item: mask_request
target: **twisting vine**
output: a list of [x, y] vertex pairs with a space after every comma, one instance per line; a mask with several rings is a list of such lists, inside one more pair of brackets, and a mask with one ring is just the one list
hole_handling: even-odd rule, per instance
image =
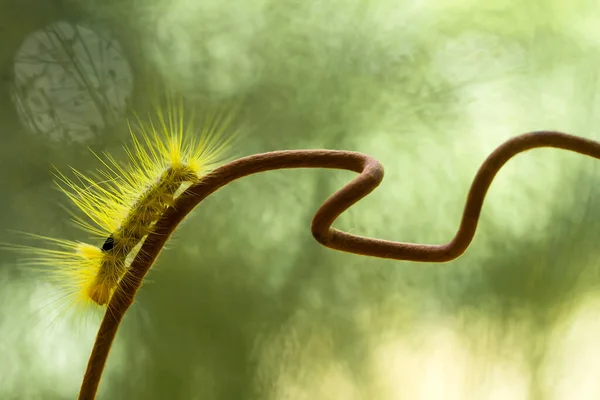
[[455, 259], [464, 253], [474, 237], [485, 196], [494, 178], [503, 165], [515, 155], [536, 148], [548, 147], [562, 149], [600, 159], [600, 142], [554, 131], [541, 131], [523, 134], [508, 140], [491, 153], [478, 170], [470, 189], [457, 233], [449, 243], [440, 245], [413, 244], [362, 237], [343, 232], [331, 227], [338, 216], [376, 188], [383, 179], [384, 169], [377, 160], [367, 155], [354, 152], [330, 150], [303, 150], [277, 151], [244, 157], [219, 167], [185, 192], [163, 215], [128, 269], [127, 276], [121, 281], [109, 303], [97, 335], [84, 377], [79, 396], [79, 400], [91, 400], [95, 398], [101, 377], [114, 337], [126, 311], [133, 302], [145, 276], [171, 234], [186, 215], [208, 196], [232, 181], [253, 174], [272, 170], [298, 168], [321, 168], [350, 170], [359, 173], [357, 177], [329, 198], [317, 211], [312, 222], [312, 234], [319, 243], [333, 249], [373, 257], [420, 262], [445, 262]]

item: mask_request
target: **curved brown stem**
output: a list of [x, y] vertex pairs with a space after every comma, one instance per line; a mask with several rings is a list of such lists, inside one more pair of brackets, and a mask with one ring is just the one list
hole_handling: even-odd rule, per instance
[[567, 150], [600, 159], [600, 143], [590, 140], [558, 132], [543, 131], [524, 134], [508, 140], [494, 151], [484, 162], [478, 171], [470, 189], [459, 228], [455, 236], [449, 243], [441, 245], [429, 245], [397, 242], [368, 238], [345, 233], [330, 227], [338, 216], [377, 187], [383, 178], [383, 168], [378, 161], [371, 157], [360, 153], [330, 150], [309, 150], [279, 151], [254, 155], [239, 159], [222, 166], [203, 178], [201, 182], [189, 188], [163, 216], [156, 226], [155, 232], [148, 236], [108, 305], [107, 311], [100, 327], [89, 361], [79, 396], [81, 400], [94, 399], [111, 346], [119, 325], [126, 311], [131, 304], [145, 276], [169, 237], [185, 216], [205, 198], [230, 182], [245, 176], [270, 170], [296, 168], [319, 168], [342, 169], [358, 172], [358, 176], [328, 199], [315, 214], [312, 223], [312, 233], [318, 242], [330, 248], [363, 255], [400, 260], [424, 262], [447, 262], [460, 256], [467, 248], [475, 233], [484, 199], [491, 183], [502, 166], [511, 158], [519, 153], [535, 148], [550, 147]]

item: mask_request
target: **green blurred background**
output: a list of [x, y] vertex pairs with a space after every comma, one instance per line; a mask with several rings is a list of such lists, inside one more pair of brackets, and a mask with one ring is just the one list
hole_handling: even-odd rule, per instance
[[[598, 61], [600, 57], [599, 3], [589, 0], [480, 1], [474, 0], [377, 1], [339, 0], [130, 0], [97, 2], [89, 0], [0, 0], [0, 162], [2, 242], [19, 241], [11, 229], [78, 239], [62, 207], [67, 201], [53, 186], [50, 167], [92, 170], [99, 166], [87, 148], [121, 155], [120, 146], [128, 141], [127, 122], [133, 111], [145, 112], [150, 88], [159, 84], [182, 93], [194, 107], [231, 101], [243, 103], [239, 120], [245, 132], [236, 149], [238, 156], [279, 149], [326, 148], [361, 151], [380, 159], [387, 172], [382, 186], [339, 219], [335, 226], [358, 234], [405, 241], [443, 243], [453, 238], [470, 182], [483, 159], [505, 139], [529, 130], [556, 129], [591, 138], [598, 138]], [[349, 172], [304, 170], [265, 173], [233, 183], [203, 202], [164, 250], [121, 326], [101, 384], [100, 399], [600, 399], [600, 296], [596, 295], [600, 278], [598, 163], [574, 154], [546, 149], [519, 155], [501, 171], [490, 191], [477, 235], [464, 257], [447, 264], [432, 265], [367, 258], [326, 249], [313, 240], [309, 228], [312, 215], [325, 199], [354, 176]], [[84, 324], [61, 318], [49, 328], [45, 322], [55, 311], [44, 306], [58, 289], [19, 265], [16, 254], [0, 253], [0, 399], [75, 399], [98, 325], [97, 317]]]

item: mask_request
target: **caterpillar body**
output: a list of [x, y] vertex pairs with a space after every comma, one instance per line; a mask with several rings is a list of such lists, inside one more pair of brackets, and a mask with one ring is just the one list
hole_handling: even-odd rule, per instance
[[101, 248], [102, 254], [102, 261], [95, 280], [91, 283], [87, 290], [87, 294], [91, 300], [100, 305], [106, 304], [119, 281], [126, 271], [126, 261], [127, 257], [145, 236], [149, 234], [153, 225], [160, 217], [166, 208], [171, 205], [178, 189], [186, 182], [194, 183], [199, 179], [196, 171], [186, 165], [168, 167], [159, 178], [155, 184], [150, 186], [147, 190], [132, 207], [119, 228], [107, 238]]
[[66, 295], [72, 303], [85, 302], [103, 306], [107, 304], [127, 270], [129, 261], [135, 255], [143, 240], [152, 230], [154, 225], [186, 185], [197, 183], [204, 175], [226, 160], [235, 132], [230, 130], [231, 112], [217, 112], [205, 115], [200, 135], [193, 135], [192, 119], [184, 127], [182, 104], [176, 107], [169, 105], [167, 118], [158, 110], [158, 127], [151, 121], [145, 124], [138, 119], [141, 133], [135, 133], [130, 124], [132, 145], [124, 148], [129, 160], [124, 165], [107, 153], [100, 156], [94, 153], [104, 166], [96, 175], [87, 175], [72, 168], [74, 179], [60, 172], [55, 173], [57, 185], [75, 206], [77, 213], [73, 214], [73, 221], [81, 228], [91, 234], [97, 244], [33, 235], [47, 242], [45, 247], [18, 247], [31, 256], [27, 262], [49, 269], [51, 279], [63, 287]]

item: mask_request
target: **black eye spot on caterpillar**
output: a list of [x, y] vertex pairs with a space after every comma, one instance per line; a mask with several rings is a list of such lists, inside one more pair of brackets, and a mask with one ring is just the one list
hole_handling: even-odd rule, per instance
[[107, 252], [113, 249], [114, 247], [114, 239], [113, 235], [110, 235], [105, 241], [101, 249], [103, 250], [101, 251]]

